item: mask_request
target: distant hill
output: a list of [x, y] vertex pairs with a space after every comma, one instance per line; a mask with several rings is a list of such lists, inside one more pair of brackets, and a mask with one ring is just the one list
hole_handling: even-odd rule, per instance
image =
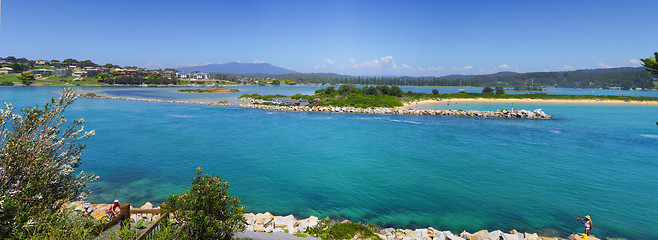
[[291, 70], [279, 67], [274, 66], [268, 63], [243, 63], [231, 62], [233, 63], [219, 64], [212, 64], [200, 66], [184, 67], [177, 68], [175, 69], [185, 73], [196, 71], [207, 73], [215, 73], [236, 74], [240, 75], [255, 74], [284, 74], [297, 73]]
[[620, 72], [635, 71], [644, 70], [647, 68], [643, 67], [621, 67], [617, 68], [608, 68], [592, 69], [588, 69], [576, 70], [572, 72], [587, 73], [603, 73]]
[[507, 71], [504, 71], [500, 72], [491, 74], [483, 75], [465, 75], [457, 74], [449, 75], [441, 77], [439, 78], [450, 79], [448, 80], [464, 79], [466, 80], [472, 78], [476, 76], [481, 76], [498, 77], [511, 76], [518, 75], [519, 73]]

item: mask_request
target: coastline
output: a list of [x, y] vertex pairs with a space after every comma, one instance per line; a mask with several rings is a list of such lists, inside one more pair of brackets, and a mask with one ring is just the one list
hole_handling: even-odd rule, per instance
[[525, 99], [521, 98], [507, 99], [503, 99], [476, 98], [472, 99], [443, 99], [439, 101], [435, 100], [423, 100], [415, 102], [405, 102], [403, 108], [409, 108], [415, 106], [419, 106], [432, 104], [463, 103], [531, 103], [535, 103], [542, 104], [546, 103], [551, 104], [592, 104], [615, 105], [651, 105], [658, 106], [658, 102], [652, 101], [633, 101], [611, 100], [577, 100], [555, 99]]
[[[326, 218], [322, 219], [314, 216], [299, 219], [291, 214], [284, 216], [278, 216], [274, 215], [269, 212], [263, 213], [244, 213], [242, 214], [246, 221], [244, 230], [236, 233], [236, 236], [246, 236], [255, 239], [270, 239], [274, 235], [278, 235], [276, 239], [321, 239], [317, 236], [312, 236], [305, 232], [309, 229], [321, 225], [323, 221], [327, 221], [333, 224], [348, 223], [352, 221], [347, 220], [333, 219]], [[460, 233], [456, 233], [446, 230], [437, 229], [430, 227], [415, 229], [389, 228], [383, 228], [378, 226], [373, 229], [374, 234], [383, 240], [405, 239], [412, 240], [439, 239], [453, 240], [488, 239], [540, 240], [579, 240], [584, 239], [578, 234], [570, 234], [567, 239], [559, 236], [541, 236], [537, 233], [519, 232], [513, 229], [507, 232], [496, 230], [490, 232], [485, 229], [470, 233], [464, 230]], [[141, 220], [150, 223], [156, 222], [162, 216], [159, 212], [161, 206], [154, 206], [151, 202], [147, 202], [139, 207], [131, 205], [130, 221], [134, 223]], [[63, 204], [64, 207], [82, 212], [85, 204], [90, 204], [93, 208], [92, 212], [87, 213], [92, 217], [100, 222], [106, 216], [106, 212], [111, 205], [106, 203], [94, 204], [83, 201], [77, 201]], [[151, 211], [154, 213], [133, 213], [133, 210], [144, 210]], [[592, 240], [600, 239], [592, 235], [587, 239]], [[369, 224], [367, 226], [377, 226]]]

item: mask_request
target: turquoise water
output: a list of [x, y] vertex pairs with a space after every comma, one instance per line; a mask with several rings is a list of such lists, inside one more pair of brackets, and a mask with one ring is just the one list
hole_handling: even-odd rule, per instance
[[[201, 166], [205, 172], [221, 176], [231, 184], [230, 192], [240, 197], [249, 212], [269, 212], [305, 217], [310, 215], [334, 217], [398, 227], [433, 227], [457, 232], [490, 229], [570, 233], [584, 230], [573, 216], [591, 215], [595, 223], [594, 235], [635, 239], [658, 239], [658, 218], [658, 161], [658, 106], [581, 105], [530, 104], [514, 107], [530, 109], [539, 108], [558, 118], [553, 120], [485, 119], [478, 118], [278, 112], [228, 107], [185, 105], [81, 98], [66, 112], [69, 118], [85, 117], [87, 129], [95, 129], [97, 135], [87, 140], [81, 169], [94, 172], [102, 178], [90, 186], [94, 192], [88, 199], [94, 202], [109, 202], [116, 198], [137, 206], [149, 201], [160, 204], [169, 194], [180, 193], [188, 189], [196, 167]], [[78, 88], [82, 92], [93, 92], [117, 96], [146, 97], [163, 99], [208, 100], [228, 99], [249, 92], [270, 93], [312, 93], [318, 87], [240, 87], [244, 92], [224, 95], [194, 95], [175, 92], [176, 88]], [[23, 106], [43, 103], [56, 94], [59, 88], [26, 88], [0, 87], [0, 100]], [[469, 108], [486, 110], [508, 108], [507, 104], [470, 104]], [[431, 92], [432, 87], [412, 89]], [[657, 92], [640, 92], [657, 97]], [[442, 92], [450, 92], [451, 88], [438, 88]], [[626, 95], [638, 92], [623, 91]]]

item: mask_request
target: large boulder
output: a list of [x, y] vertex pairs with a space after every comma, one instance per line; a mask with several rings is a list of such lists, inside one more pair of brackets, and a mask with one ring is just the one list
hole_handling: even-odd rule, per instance
[[471, 238], [471, 234], [468, 232], [464, 230], [461, 234], [460, 232], [459, 238], [460, 236], [461, 238], [470, 240]]
[[539, 236], [535, 233], [531, 234], [526, 234], [525, 238], [523, 239], [526, 240], [541, 240]]
[[492, 239], [496, 240], [500, 239], [503, 233], [503, 232], [499, 230], [494, 230], [496, 231], [493, 231], [489, 233], [490, 237], [490, 239]]
[[263, 226], [261, 225], [250, 225], [253, 226], [253, 230], [256, 232], [265, 232], [265, 230]]
[[486, 240], [490, 239], [490, 233], [486, 230], [481, 230], [475, 233], [471, 234], [470, 239], [471, 240]]
[[458, 236], [455, 235], [449, 231], [445, 231], [443, 232], [446, 240], [463, 240], [465, 239]]
[[151, 209], [153, 208], [153, 204], [149, 202], [146, 202], [145, 204], [140, 207], [140, 209]]
[[524, 235], [521, 233], [515, 232], [517, 233], [511, 234], [503, 233], [502, 235], [502, 239], [505, 240], [522, 240], [524, 239]]
[[247, 225], [253, 225], [256, 219], [255, 214], [251, 213], [245, 213], [247, 214], [243, 214], [243, 216], [246, 220], [247, 221]]
[[293, 215], [289, 215], [284, 217], [278, 216], [274, 217], [273, 221], [274, 221], [275, 228], [283, 230], [288, 230], [288, 232], [292, 234], [292, 233], [296, 232], [296, 230], [294, 224], [296, 220], [294, 216]]
[[256, 214], [256, 220], [254, 223], [255, 225], [259, 225], [264, 227], [266, 228], [269, 226], [271, 226], [274, 218], [274, 216], [268, 212], [267, 212], [263, 214], [260, 213]]

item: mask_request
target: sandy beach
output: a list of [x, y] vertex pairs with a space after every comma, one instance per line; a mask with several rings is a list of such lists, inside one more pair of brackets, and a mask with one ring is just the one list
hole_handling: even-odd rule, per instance
[[492, 99], [479, 98], [475, 99], [444, 99], [440, 101], [434, 100], [424, 100], [416, 102], [404, 103], [404, 108], [408, 108], [421, 105], [434, 104], [463, 103], [500, 103], [504, 104], [519, 103], [558, 104], [594, 104], [617, 105], [653, 105], [658, 106], [658, 102], [654, 101], [628, 101], [628, 102], [620, 100], [574, 100], [552, 99]]

